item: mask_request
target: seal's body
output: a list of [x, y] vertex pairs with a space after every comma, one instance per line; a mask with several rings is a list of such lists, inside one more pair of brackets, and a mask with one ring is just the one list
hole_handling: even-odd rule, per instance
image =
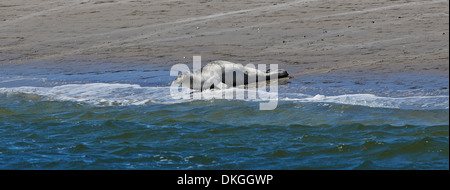
[[217, 88], [221, 89], [231, 87], [253, 83], [261, 81], [266, 81], [281, 78], [288, 77], [288, 73], [284, 70], [280, 70], [274, 71], [267, 70], [266, 72], [247, 66], [226, 61], [213, 61], [200, 69], [200, 70], [192, 72], [190, 71], [184, 72], [178, 75], [177, 79], [174, 80], [173, 83], [187, 87], [192, 89], [201, 91], [206, 89]]

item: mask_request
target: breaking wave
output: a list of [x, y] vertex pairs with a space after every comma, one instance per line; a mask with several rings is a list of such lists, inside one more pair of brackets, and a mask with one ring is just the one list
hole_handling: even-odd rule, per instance
[[[268, 100], [267, 97], [274, 97], [280, 101], [313, 102], [320, 102], [351, 105], [388, 108], [411, 109], [449, 109], [449, 96], [445, 95], [435, 96], [386, 97], [382, 97], [371, 94], [348, 94], [332, 96], [319, 95], [310, 95], [299, 93], [282, 92], [258, 91], [247, 89], [241, 89], [237, 88], [221, 90], [209, 90], [202, 92], [198, 92], [190, 91], [190, 98], [184, 98], [180, 96], [171, 96], [170, 87], [145, 87], [135, 84], [97, 83], [90, 83], [86, 84], [70, 84], [51, 87], [22, 87], [0, 88], [0, 94], [6, 97], [23, 97], [26, 99], [41, 99], [47, 101], [70, 101], [86, 103], [102, 106], [123, 105], [169, 104], [186, 102], [196, 100], [191, 97], [197, 95], [203, 99], [227, 99], [224, 97], [232, 97], [239, 92], [246, 95], [240, 99], [248, 101], [263, 101]], [[257, 98], [249, 95], [250, 94], [257, 94]]]

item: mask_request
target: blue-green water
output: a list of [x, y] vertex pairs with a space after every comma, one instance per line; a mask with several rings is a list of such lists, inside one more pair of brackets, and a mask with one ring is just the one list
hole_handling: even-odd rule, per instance
[[[335, 87], [319, 82], [323, 76], [291, 79], [291, 83], [280, 86], [278, 107], [274, 110], [259, 110], [259, 101], [215, 99], [180, 101], [171, 99], [168, 92], [169, 77], [157, 85], [145, 85], [136, 81], [126, 82], [111, 82], [113, 77], [103, 80], [92, 79], [96, 76], [82, 75], [94, 81], [70, 81], [71, 75], [63, 79], [56, 75], [26, 77], [17, 75], [11, 76], [4, 73], [0, 88], [0, 169], [445, 169], [449, 170], [449, 135], [448, 78], [438, 85], [448, 85], [437, 93], [435, 89], [394, 89], [388, 93], [370, 85], [354, 87], [350, 85]], [[347, 84], [344, 79], [337, 85]], [[135, 77], [141, 73], [133, 71]]]

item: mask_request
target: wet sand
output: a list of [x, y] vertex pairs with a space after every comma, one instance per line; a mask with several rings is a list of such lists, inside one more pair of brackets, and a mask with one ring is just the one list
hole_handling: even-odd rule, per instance
[[62, 70], [69, 68], [75, 70], [97, 64], [109, 64], [125, 68], [137, 65], [192, 63], [192, 55], [201, 55], [204, 62], [220, 59], [239, 63], [270, 64], [275, 63], [287, 69], [292, 76], [297, 77], [314, 74], [341, 72], [375, 73], [417, 72], [448, 78], [449, 44], [449, 2], [444, 0], [420, 1], [401, 0], [397, 1], [343, 0], [345, 1], [293, 0], [280, 2], [264, 0], [257, 1], [173, 0], [169, 1], [111, 0], [85, 0], [60, 2], [55, 0], [2, 0], [0, 4], [0, 66], [41, 64], [56, 65]]

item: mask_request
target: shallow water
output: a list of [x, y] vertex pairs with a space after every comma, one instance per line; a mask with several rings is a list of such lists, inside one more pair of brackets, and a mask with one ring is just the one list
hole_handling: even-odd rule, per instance
[[[336, 74], [299, 77], [290, 79], [288, 84], [279, 86], [278, 103], [276, 110], [259, 110], [260, 101], [215, 99], [199, 100], [171, 99], [168, 85], [172, 79], [168, 74], [167, 68], [152, 70], [136, 67], [127, 70], [111, 69], [106, 72], [91, 73], [82, 71], [75, 73], [46, 70], [44, 76], [42, 70], [23, 70], [19, 73], [5, 67], [0, 77], [0, 168], [5, 169], [445, 169], [449, 170], [449, 115], [448, 78], [437, 77], [420, 80], [421, 76], [413, 75], [395, 75], [379, 80], [374, 76], [356, 80], [352, 77]], [[221, 93], [225, 91], [213, 91], [208, 93]], [[433, 81], [427, 86], [427, 80]]]

